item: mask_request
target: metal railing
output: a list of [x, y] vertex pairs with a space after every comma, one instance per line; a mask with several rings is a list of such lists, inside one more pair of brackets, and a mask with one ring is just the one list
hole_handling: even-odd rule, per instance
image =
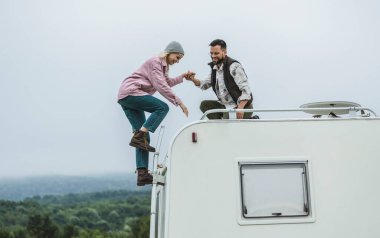
[[[337, 107], [333, 108], [306, 108], [284, 109], [214, 109], [206, 111], [203, 115], [200, 120], [203, 120], [207, 118], [207, 115], [214, 113], [224, 113], [229, 112], [227, 113], [246, 112], [302, 112], [311, 113], [316, 111], [317, 110], [323, 112], [343, 111], [348, 111], [348, 113], [342, 113], [344, 114], [348, 114], [352, 115], [352, 113], [355, 113], [359, 111], [364, 112], [366, 111], [372, 113], [371, 114], [364, 114], [366, 115], [364, 116], [362, 112], [361, 118], [362, 117], [369, 117], [372, 115], [373, 117], [377, 117], [377, 114], [372, 110], [368, 108], [360, 107]], [[356, 115], [352, 117], [358, 117], [358, 115]]]

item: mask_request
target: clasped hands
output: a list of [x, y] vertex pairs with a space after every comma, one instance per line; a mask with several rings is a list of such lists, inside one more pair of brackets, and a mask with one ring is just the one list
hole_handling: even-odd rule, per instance
[[183, 76], [186, 80], [193, 81], [195, 78], [196, 73], [191, 71], [189, 71], [185, 73], [184, 72]]

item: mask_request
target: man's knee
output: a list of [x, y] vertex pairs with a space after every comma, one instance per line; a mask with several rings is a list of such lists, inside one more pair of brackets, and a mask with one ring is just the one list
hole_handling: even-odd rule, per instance
[[209, 100], [205, 100], [203, 101], [202, 101], [200, 105], [200, 109], [203, 113], [207, 111], [208, 110], [215, 109], [218, 107], [215, 107], [215, 102], [217, 101]]
[[208, 107], [206, 106], [208, 105], [207, 101], [202, 101], [200, 105], [200, 109], [204, 114], [205, 110], [206, 112]]

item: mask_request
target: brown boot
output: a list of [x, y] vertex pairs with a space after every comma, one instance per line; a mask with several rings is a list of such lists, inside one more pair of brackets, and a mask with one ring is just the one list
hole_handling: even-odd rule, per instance
[[137, 171], [138, 174], [137, 179], [137, 186], [143, 186], [147, 184], [152, 184], [153, 180], [153, 176], [150, 174], [146, 168], [138, 168]]
[[135, 147], [151, 152], [155, 152], [156, 151], [154, 147], [150, 146], [147, 140], [147, 132], [144, 132], [140, 130], [136, 132], [132, 138], [130, 144], [128, 145]]

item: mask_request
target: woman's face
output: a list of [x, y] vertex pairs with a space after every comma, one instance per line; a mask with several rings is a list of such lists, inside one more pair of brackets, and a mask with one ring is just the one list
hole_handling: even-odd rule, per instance
[[168, 53], [166, 60], [169, 65], [172, 65], [176, 63], [180, 63], [178, 62], [182, 59], [183, 55], [179, 53], [170, 53], [169, 55]]

